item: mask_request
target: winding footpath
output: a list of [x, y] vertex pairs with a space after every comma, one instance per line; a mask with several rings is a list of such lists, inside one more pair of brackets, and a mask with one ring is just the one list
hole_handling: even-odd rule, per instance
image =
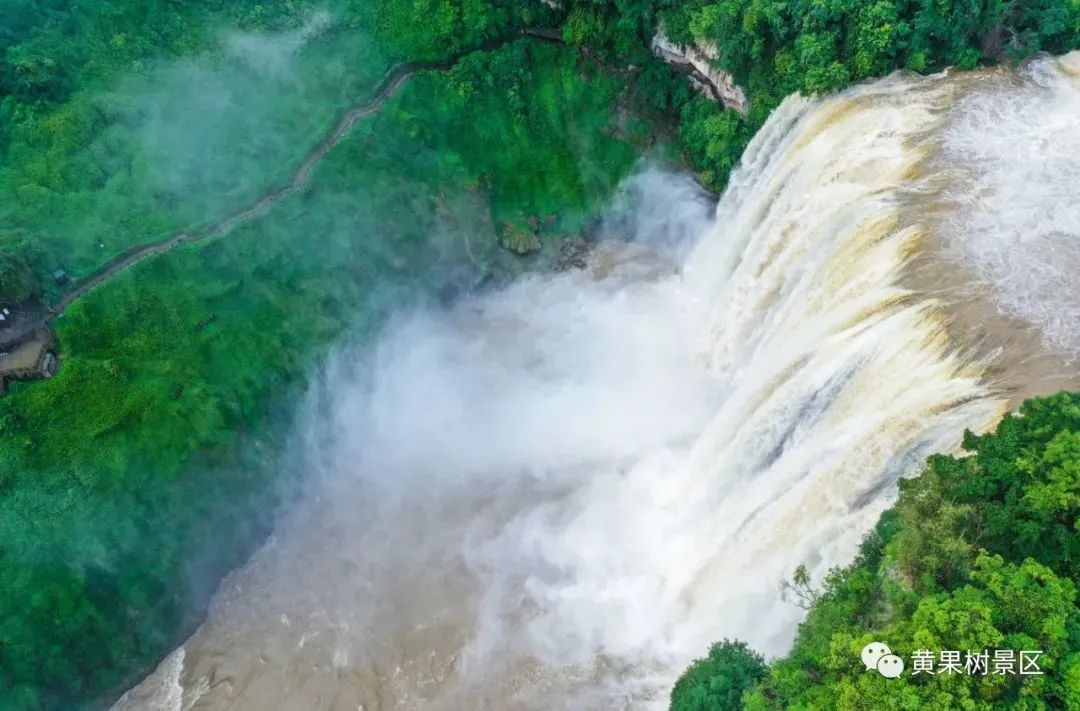
[[509, 36], [495, 39], [443, 61], [407, 62], [395, 66], [388, 71], [369, 100], [345, 113], [334, 128], [307, 154], [292, 175], [289, 183], [263, 195], [254, 202], [227, 215], [203, 230], [179, 233], [163, 240], [138, 246], [112, 259], [80, 282], [48, 311], [39, 324], [44, 326], [62, 315], [71, 304], [86, 294], [139, 262], [168, 252], [182, 245], [221, 237], [233, 228], [254, 218], [279, 201], [303, 189], [309, 181], [312, 171], [340, 142], [357, 122], [373, 115], [418, 72], [432, 70], [448, 71], [466, 56], [478, 51], [489, 51], [522, 39], [559, 44], [563, 44], [559, 30], [528, 28]]

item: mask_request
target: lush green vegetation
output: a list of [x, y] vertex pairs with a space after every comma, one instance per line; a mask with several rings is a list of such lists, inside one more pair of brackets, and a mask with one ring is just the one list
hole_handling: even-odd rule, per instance
[[[677, 42], [706, 42], [717, 48], [717, 65], [731, 73], [747, 91], [752, 105], [744, 123], [713, 124], [710, 142], [687, 144], [689, 157], [716, 181], [723, 182], [734, 156], [785, 96], [798, 91], [808, 95], [841, 89], [853, 82], [886, 74], [899, 68], [920, 72], [938, 71], [948, 66], [971, 68], [982, 62], [1016, 61], [1042, 50], [1059, 54], [1080, 46], [1080, 4], [1072, 0], [1037, 0], [1010, 2], [917, 0], [909, 3], [896, 0], [842, 0], [827, 3], [814, 0], [736, 0], [729, 2], [674, 3], [674, 8], [660, 13], [665, 27]], [[692, 106], [684, 110], [684, 120], [692, 126], [711, 120]]]
[[900, 68], [921, 72], [937, 71], [951, 65], [969, 69], [980, 63], [1018, 60], [1040, 51], [1062, 53], [1080, 46], [1080, 4], [1073, 0], [1020, 0], [1013, 2], [962, 0], [718, 0], [568, 0], [564, 34], [570, 42], [587, 44], [610, 56], [648, 67], [646, 47], [656, 28], [661, 26], [673, 42], [715, 46], [718, 67], [730, 73], [751, 99], [749, 115], [720, 117], [706, 98], [668, 90], [654, 93], [659, 107], [675, 110], [680, 116], [685, 156], [712, 186], [721, 187], [750, 137], [785, 96], [795, 92], [810, 94], [841, 89], [858, 80], [881, 76]]
[[768, 669], [763, 657], [752, 650], [743, 642], [725, 640], [713, 645], [707, 657], [696, 661], [687, 669], [677, 682], [672, 692], [671, 711], [699, 711], [703, 709], [720, 709], [737, 708], [744, 694], [756, 686], [765, 675]]
[[[789, 656], [774, 662], [757, 684], [747, 684], [748, 670], [755, 670], [753, 654], [741, 648], [720, 658], [715, 654], [693, 666], [674, 689], [671, 708], [682, 710], [748, 709], [1051, 709], [1080, 707], [1080, 619], [1076, 582], [1080, 568], [1078, 526], [1080, 519], [1080, 395], [1064, 394], [1025, 402], [1019, 414], [1007, 416], [993, 433], [965, 436], [965, 456], [932, 456], [921, 477], [901, 482], [899, 500], [863, 544], [861, 554], [851, 566], [833, 572], [818, 591], [797, 580], [812, 603]], [[950, 650], [998, 649], [1043, 650], [1038, 662], [1044, 676], [910, 674], [912, 652]], [[910, 667], [899, 679], [888, 679], [862, 665], [859, 652], [870, 641], [885, 641]], [[737, 699], [714, 704], [710, 695], [715, 686], [743, 691]]]
[[440, 2], [293, 0], [265, 5], [215, 0], [184, 2], [39, 3], [3, 0], [4, 16], [17, 20], [0, 31], [0, 156], [0, 271], [34, 275], [28, 285], [5, 279], [0, 298], [10, 302], [31, 294], [54, 300], [59, 292], [47, 276], [61, 266], [76, 280], [129, 249], [177, 231], [215, 222], [221, 216], [286, 181], [304, 153], [316, 144], [345, 109], [366, 97], [392, 64], [400, 61], [446, 58], [510, 34], [524, 23], [549, 19], [542, 13], [522, 11], [522, 3]]
[[[653, 132], [646, 123], [618, 118], [614, 112], [628, 100], [624, 83], [564, 47], [522, 40], [469, 56], [451, 71], [420, 74], [373, 118], [358, 125], [315, 172], [309, 187], [219, 241], [190, 245], [132, 268], [74, 304], [55, 325], [65, 362], [54, 380], [13, 385], [0, 408], [0, 709], [79, 708], [116, 695], [191, 628], [222, 573], [240, 562], [265, 533], [274, 505], [288, 490], [289, 473], [273, 463], [287, 405], [302, 391], [318, 357], [346, 334], [368, 333], [391, 308], [473, 287], [479, 280], [528, 267], [513, 251], [550, 253], [581, 228], [635, 161]], [[443, 56], [506, 31], [510, 16], [437, 51], [404, 31], [435, 26], [399, 24], [417, 3], [339, 4], [323, 25], [304, 2], [260, 10], [243, 3], [118, 3], [19, 5], [28, 20], [5, 33], [5, 81], [20, 83], [4, 98], [0, 260], [4, 300], [57, 291], [41, 279], [59, 264], [81, 276], [124, 248], [208, 222], [283, 181], [347, 106], [362, 101], [393, 62], [426, 45], [424, 57]], [[115, 56], [92, 51], [119, 34], [127, 36]], [[469, 4], [442, 3], [451, 8], [450, 33]]]
[[[17, 250], [37, 277], [32, 290], [55, 298], [55, 286], [45, 277], [60, 266], [77, 279], [126, 249], [214, 218], [289, 176], [302, 146], [312, 146], [342, 108], [365, 94], [388, 66], [374, 45], [345, 26], [327, 27], [301, 3], [275, 4], [272, 10], [241, 3], [200, 2], [180, 3], [161, 1], [144, 3], [15, 3], [6, 12], [26, 23], [22, 35], [18, 22], [0, 40], [5, 65], [0, 73], [6, 95], [0, 103], [0, 154], [6, 155], [0, 173], [0, 245], [23, 239]], [[304, 44], [303, 38], [322, 33], [321, 41]], [[275, 32], [273, 40], [255, 32]]]

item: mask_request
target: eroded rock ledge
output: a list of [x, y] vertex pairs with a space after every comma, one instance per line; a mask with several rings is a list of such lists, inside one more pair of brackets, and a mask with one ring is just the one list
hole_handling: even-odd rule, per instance
[[652, 43], [652, 50], [655, 55], [679, 71], [687, 74], [693, 87], [706, 96], [742, 114], [747, 114], [748, 102], [745, 92], [735, 82], [731, 75], [715, 68], [712, 63], [718, 55], [716, 47], [710, 44], [680, 46], [675, 44], [661, 31], [654, 36]]

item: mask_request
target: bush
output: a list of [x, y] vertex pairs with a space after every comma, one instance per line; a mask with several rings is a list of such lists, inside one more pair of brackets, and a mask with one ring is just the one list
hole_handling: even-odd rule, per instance
[[766, 675], [767, 667], [762, 656], [751, 650], [743, 642], [724, 640], [712, 646], [707, 657], [695, 661], [676, 683], [671, 694], [671, 711], [736, 711], [742, 708], [742, 699], [745, 692], [755, 686]]

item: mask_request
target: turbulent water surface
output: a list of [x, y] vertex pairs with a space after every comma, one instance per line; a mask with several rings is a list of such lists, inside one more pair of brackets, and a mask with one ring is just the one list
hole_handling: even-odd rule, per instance
[[118, 705], [122, 708], [212, 709], [609, 708], [662, 706], [676, 673], [718, 637], [739, 637], [771, 656], [788, 648], [801, 611], [781, 598], [781, 580], [804, 562], [816, 577], [851, 559], [860, 540], [927, 452], [953, 450], [964, 428], [989, 428], [1018, 393], [1044, 392], [1074, 381], [1080, 290], [1080, 218], [1066, 198], [1080, 179], [1080, 59], [1040, 60], [1024, 70], [923, 78], [896, 76], [818, 101], [789, 98], [755, 139], [717, 207], [686, 178], [650, 169], [625, 186], [610, 233], [583, 270], [525, 278], [506, 289], [461, 301], [448, 309], [400, 314], [372, 348], [340, 354], [310, 399], [293, 455], [309, 470], [310, 494], [248, 565], [224, 581], [205, 625]]

